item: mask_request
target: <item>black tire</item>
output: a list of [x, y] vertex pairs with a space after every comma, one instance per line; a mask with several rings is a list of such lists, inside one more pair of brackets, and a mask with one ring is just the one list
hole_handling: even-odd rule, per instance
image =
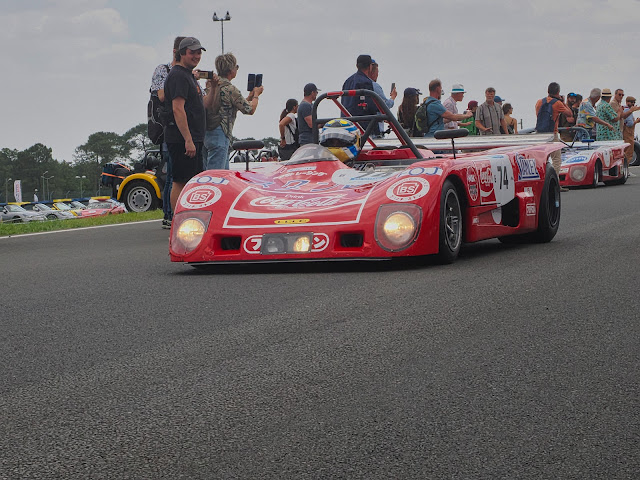
[[633, 166], [640, 166], [640, 143], [636, 141], [633, 146], [634, 146], [634, 151], [631, 163], [628, 165]]
[[456, 259], [459, 253], [461, 247], [463, 236], [463, 224], [462, 207], [459, 195], [454, 185], [450, 180], [446, 180], [441, 191], [440, 206], [439, 247], [439, 251], [437, 255], [439, 261], [446, 264], [453, 263]]
[[538, 209], [538, 227], [536, 231], [530, 233], [510, 236], [499, 237], [499, 241], [506, 244], [547, 243], [551, 241], [555, 236], [559, 227], [561, 212], [561, 201], [559, 180], [555, 169], [551, 166], [547, 164], [545, 179]]
[[623, 173], [622, 177], [619, 178], [614, 180], [605, 181], [604, 184], [608, 186], [615, 185], [620, 185], [625, 184], [629, 176], [629, 169], [628, 162], [625, 157], [622, 168], [623, 169]]
[[49, 214], [45, 217], [49, 220], [57, 220], [57, 219], [56, 215], [52, 214]]
[[597, 160], [594, 167], [594, 171], [592, 183], [592, 188], [596, 188], [602, 179], [602, 165], [599, 160]]
[[122, 201], [129, 212], [143, 212], [156, 209], [160, 203], [160, 199], [156, 195], [153, 186], [148, 182], [141, 180], [135, 180], [126, 185], [122, 197]]

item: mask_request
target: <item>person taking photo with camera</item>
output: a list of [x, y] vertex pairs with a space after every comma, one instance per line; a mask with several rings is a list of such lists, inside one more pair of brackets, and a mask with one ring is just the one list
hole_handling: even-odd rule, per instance
[[207, 111], [207, 129], [204, 142], [207, 150], [207, 156], [206, 169], [229, 169], [229, 147], [231, 143], [233, 127], [239, 111], [250, 116], [255, 112], [258, 104], [258, 98], [263, 92], [264, 86], [254, 87], [245, 99], [239, 89], [230, 82], [236, 78], [239, 67], [235, 56], [231, 53], [226, 53], [218, 56], [215, 60], [215, 66], [219, 79], [219, 83], [216, 94], [205, 96], [205, 107]]

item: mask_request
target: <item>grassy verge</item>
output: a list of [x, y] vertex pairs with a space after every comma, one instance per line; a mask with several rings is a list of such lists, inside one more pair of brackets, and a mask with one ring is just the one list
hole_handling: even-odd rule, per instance
[[161, 209], [140, 213], [128, 213], [86, 218], [78, 218], [63, 220], [50, 220], [42, 222], [16, 223], [0, 223], [0, 236], [4, 236], [43, 232], [95, 226], [134, 222], [139, 221], [161, 219], [163, 218], [163, 213]]

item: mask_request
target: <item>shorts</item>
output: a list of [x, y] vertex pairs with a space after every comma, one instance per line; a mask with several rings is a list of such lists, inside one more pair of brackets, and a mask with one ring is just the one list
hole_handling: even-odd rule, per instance
[[202, 150], [203, 142], [194, 142], [196, 149], [196, 153], [193, 158], [189, 157], [185, 154], [185, 145], [183, 141], [179, 143], [167, 143], [167, 148], [172, 160], [172, 167], [173, 181], [177, 183], [186, 183], [194, 176], [203, 171], [202, 158]]

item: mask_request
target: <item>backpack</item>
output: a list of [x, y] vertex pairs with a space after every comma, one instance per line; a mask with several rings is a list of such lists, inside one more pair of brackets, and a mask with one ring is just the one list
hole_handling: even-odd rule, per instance
[[537, 116], [536, 131], [539, 133], [549, 133], [555, 131], [555, 123], [553, 119], [553, 104], [559, 100], [553, 98], [551, 102], [547, 102], [547, 98], [544, 98], [541, 106]]
[[[156, 94], [151, 93], [147, 108], [148, 126], [148, 136], [154, 145], [159, 145], [163, 143], [164, 137], [164, 126], [161, 115], [164, 110], [164, 105]], [[168, 73], [170, 68], [166, 65], [164, 65]]]
[[430, 127], [436, 122], [428, 122], [427, 109], [428, 105], [436, 101], [434, 98], [420, 105], [416, 112], [415, 117], [415, 136], [422, 136], [429, 131]]

